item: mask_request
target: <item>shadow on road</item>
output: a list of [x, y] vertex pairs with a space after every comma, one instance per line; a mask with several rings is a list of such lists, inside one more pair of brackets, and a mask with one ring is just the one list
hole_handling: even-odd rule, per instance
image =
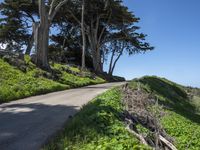
[[13, 149], [17, 150], [30, 149], [28, 150], [34, 149], [38, 149], [46, 141], [49, 136], [53, 135], [56, 131], [60, 129], [65, 122], [69, 117], [77, 112], [77, 107], [73, 106], [55, 105], [48, 105], [37, 103], [31, 104], [15, 104], [7, 106], [0, 106], [0, 149], [2, 150], [7, 149], [5, 150]]

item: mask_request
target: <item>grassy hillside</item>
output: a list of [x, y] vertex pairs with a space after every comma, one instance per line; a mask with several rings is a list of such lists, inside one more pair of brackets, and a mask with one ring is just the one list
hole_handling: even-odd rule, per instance
[[20, 61], [15, 62], [18, 63], [20, 67], [15, 67], [11, 65], [2, 59], [0, 59], [0, 103], [7, 102], [13, 100], [30, 96], [35, 95], [61, 90], [88, 85], [93, 84], [103, 83], [106, 81], [89, 72], [85, 72], [85, 74], [83, 78], [80, 74], [80, 70], [78, 68], [74, 67], [65, 66], [60, 64], [56, 64], [52, 65], [53, 71], [53, 73], [47, 72], [42, 70], [38, 68], [30, 61], [30, 57], [26, 56], [24, 61]]
[[[126, 125], [124, 118], [125, 105], [122, 101], [126, 95], [121, 88], [113, 89], [96, 98], [92, 102], [85, 106], [83, 108], [73, 119], [71, 119], [61, 134], [60, 134], [48, 145], [44, 148], [50, 150], [77, 149], [89, 150], [104, 149], [128, 150], [133, 149], [152, 149], [141, 144], [137, 138], [131, 134], [125, 129]], [[179, 149], [183, 149], [196, 150], [200, 149], [200, 98], [198, 94], [200, 90], [186, 87], [180, 85], [172, 82], [166, 79], [155, 77], [145, 77], [131, 81], [127, 86], [133, 91], [143, 91], [136, 94], [148, 94], [157, 101], [155, 105], [149, 105], [147, 110], [155, 113], [159, 122], [162, 127], [172, 139], [174, 145]], [[148, 138], [152, 138], [153, 134], [151, 131], [140, 124], [135, 126], [137, 131]], [[135, 99], [129, 95], [130, 101], [129, 103], [135, 101]], [[141, 97], [141, 95], [137, 95], [137, 97]]]
[[160, 118], [161, 123], [169, 135], [171, 135], [175, 140], [175, 145], [176, 145], [178, 149], [186, 149], [195, 150], [200, 149], [200, 97], [197, 95], [193, 95], [193, 90], [198, 90], [200, 91], [199, 89], [192, 89], [191, 87], [189, 91], [187, 87], [185, 87], [177, 84], [162, 78], [154, 77], [146, 77], [139, 79], [132, 82], [129, 84], [133, 87], [131, 88], [136, 88], [138, 84], [139, 83], [142, 88], [149, 93], [150, 93], [155, 96], [158, 100], [159, 104], [162, 108], [160, 111], [166, 112], [164, 116]]

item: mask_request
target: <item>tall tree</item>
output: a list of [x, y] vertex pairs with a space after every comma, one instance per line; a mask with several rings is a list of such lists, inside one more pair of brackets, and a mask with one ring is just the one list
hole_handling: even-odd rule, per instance
[[85, 19], [84, 14], [85, 16], [85, 0], [82, 0], [82, 10], [81, 21], [81, 25], [82, 39], [82, 61], [81, 70], [84, 70], [85, 68], [85, 58], [86, 44], [85, 29], [85, 25], [84, 27], [85, 21], [84, 17]]
[[66, 25], [70, 22], [70, 23], [74, 25], [74, 28], [76, 28], [80, 30], [82, 40], [81, 44], [82, 50], [82, 54], [81, 61], [82, 61], [81, 65], [82, 71], [85, 67], [85, 61], [86, 51], [86, 44], [87, 40], [86, 37], [85, 20], [85, 13], [86, 9], [85, 8], [86, 4], [86, 0], [69, 0], [68, 7], [67, 9], [62, 10], [62, 14], [64, 14], [66, 15], [62, 15], [61, 20], [58, 20], [56, 21], [59, 22], [62, 20], [62, 21], [67, 22]]
[[86, 27], [87, 31], [86, 31], [90, 46], [92, 56], [93, 60], [93, 63], [95, 71], [100, 73], [103, 72], [103, 68], [101, 60], [101, 54], [100, 50], [102, 45], [102, 41], [105, 35], [106, 29], [109, 24], [111, 20], [112, 14], [112, 8], [109, 4], [110, 7], [108, 7], [108, 4], [109, 0], [106, 1], [102, 0], [100, 1], [88, 1], [87, 5], [88, 13], [89, 16], [88, 17], [89, 19], [87, 20]]
[[[123, 6], [121, 0], [85, 0], [85, 16], [87, 16], [87, 18], [85, 18], [84, 24], [84, 28], [91, 52], [91, 53], [93, 60], [93, 65], [95, 69], [96, 72], [102, 72], [103, 70], [102, 53], [103, 55], [102, 48], [106, 43], [108, 39], [107, 38], [110, 33], [114, 32], [113, 28], [116, 24], [120, 24], [130, 22], [134, 23], [138, 21], [136, 17], [130, 12], [129, 12], [127, 7]], [[67, 10], [68, 12], [69, 20], [73, 19], [75, 21], [81, 26], [80, 16], [81, 12], [76, 10], [81, 10], [81, 2], [83, 1], [74, 0], [70, 0], [71, 4]]]
[[[60, 2], [56, 1], [58, 0], [53, 0], [50, 2], [45, 3], [45, 0], [38, 0], [39, 12], [39, 16], [40, 20], [37, 24], [34, 30], [35, 37], [36, 51], [36, 63], [38, 67], [49, 70], [50, 68], [48, 61], [48, 54], [49, 36], [49, 29], [52, 22], [56, 14], [59, 10], [68, 0], [64, 0]], [[49, 10], [48, 8], [48, 4], [50, 4], [49, 6]]]

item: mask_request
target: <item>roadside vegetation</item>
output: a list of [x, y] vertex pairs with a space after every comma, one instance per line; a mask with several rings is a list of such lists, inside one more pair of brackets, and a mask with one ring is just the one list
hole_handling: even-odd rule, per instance
[[49, 145], [45, 146], [44, 150], [62, 150], [66, 149], [93, 150], [120, 150], [124, 149], [128, 150], [133, 149], [150, 149], [140, 144], [138, 140], [126, 130], [124, 125], [122, 113], [123, 107], [121, 100], [122, 96], [119, 88], [115, 88], [101, 95], [96, 98], [91, 102], [82, 108], [80, 112], [71, 119], [65, 128], [62, 133], [55, 138]]
[[[105, 80], [86, 70], [82, 75], [79, 68], [75, 67], [71, 67], [66, 65], [56, 64], [52, 65], [52, 72], [48, 72], [40, 69], [35, 66], [31, 61], [29, 56], [25, 56], [24, 61], [19, 59], [15, 60], [11, 60], [14, 58], [9, 58], [0, 59], [0, 103], [6, 102], [17, 99], [35, 95], [47, 93], [55, 91], [65, 90], [66, 89], [84, 86], [86, 85], [97, 84], [106, 82]], [[14, 65], [9, 65], [13, 63]]]
[[[63, 131], [44, 148], [49, 150], [66, 149], [115, 149], [119, 150], [124, 149], [147, 149], [156, 148], [163, 149], [172, 145], [178, 149], [185, 149], [196, 150], [200, 148], [200, 115], [199, 94], [199, 89], [186, 87], [180, 85], [163, 78], [151, 76], [147, 76], [142, 78], [134, 80], [121, 88], [116, 88], [111, 90], [96, 98], [82, 109], [77, 115], [70, 120]], [[158, 135], [162, 136], [161, 140]], [[127, 127], [131, 127], [129, 131]]]

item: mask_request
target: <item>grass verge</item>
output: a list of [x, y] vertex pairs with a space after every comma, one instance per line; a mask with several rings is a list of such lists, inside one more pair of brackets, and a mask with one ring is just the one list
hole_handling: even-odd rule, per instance
[[48, 145], [43, 148], [46, 150], [77, 150], [75, 149], [84, 150], [128, 150], [132, 149], [134, 150], [145, 149], [149, 149], [139, 143], [139, 141], [126, 130], [121, 114], [123, 111], [123, 107], [121, 103], [121, 94], [120, 89], [117, 88], [110, 90], [94, 99], [94, 100], [82, 108], [82, 110], [69, 121], [63, 132]]

